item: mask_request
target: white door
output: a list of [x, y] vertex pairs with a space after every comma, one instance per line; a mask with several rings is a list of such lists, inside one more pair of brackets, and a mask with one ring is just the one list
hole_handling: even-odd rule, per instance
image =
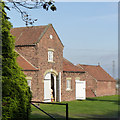
[[51, 73], [47, 73], [45, 76], [44, 83], [44, 102], [51, 102]]
[[82, 100], [86, 99], [86, 82], [84, 81], [76, 80], [76, 99], [78, 99]]

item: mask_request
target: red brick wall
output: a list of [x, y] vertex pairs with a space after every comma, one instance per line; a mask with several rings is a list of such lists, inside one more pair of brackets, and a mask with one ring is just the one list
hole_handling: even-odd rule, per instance
[[[95, 91], [96, 83], [96, 81], [87, 73], [72, 73], [64, 72], [63, 74], [62, 87], [61, 85], [62, 91], [62, 101], [69, 101], [77, 99], [75, 97], [75, 82], [76, 78], [75, 80], [76, 77], [80, 77], [81, 82], [82, 81], [86, 81], [86, 97], [93, 97], [93, 93], [91, 93], [92, 91], [89, 91], [90, 88], [94, 90], [93, 91]], [[66, 91], [66, 78], [67, 78], [70, 77], [71, 79], [71, 84], [72, 90], [70, 91]]]
[[97, 84], [97, 96], [102, 96], [111, 95], [115, 95], [116, 93], [116, 82], [114, 82], [108, 81], [110, 82], [104, 81], [98, 81]]
[[[42, 38], [39, 43], [35, 46], [20, 47], [16, 47], [16, 50], [29, 61], [35, 66], [39, 68], [39, 71], [35, 72], [28, 71], [24, 71], [24, 73], [28, 76], [29, 76], [33, 77], [32, 81], [32, 85], [31, 85], [33, 93], [33, 99], [43, 101], [44, 99], [44, 74], [46, 70], [52, 69], [56, 71], [57, 73], [61, 72], [62, 74], [63, 68], [63, 45], [61, 43], [52, 26], [49, 26], [48, 30], [47, 31]], [[53, 56], [53, 62], [52, 63], [48, 62], [48, 48], [50, 49], [54, 49]], [[50, 39], [50, 35], [54, 36], [53, 37], [53, 39]]]
[[[86, 81], [86, 96], [89, 97], [94, 97], [94, 95], [91, 90], [91, 89], [98, 94], [97, 95], [97, 96], [106, 95], [110, 95], [115, 93], [114, 87], [115, 89], [115, 83], [113, 82], [108, 84], [108, 82], [99, 82], [98, 80], [97, 85], [95, 79], [87, 73], [68, 73], [64, 72], [63, 74], [63, 47], [57, 35], [52, 26], [50, 26], [47, 31], [41, 39], [39, 43], [35, 46], [23, 47], [16, 47], [16, 50], [22, 55], [35, 66], [39, 68], [39, 71], [24, 71], [24, 73], [28, 76], [32, 77], [32, 81], [31, 85], [33, 93], [33, 99], [43, 101], [44, 99], [44, 74], [46, 70], [52, 69], [56, 71], [57, 73], [61, 72], [62, 73], [61, 80], [62, 78], [61, 85], [61, 89], [62, 87], [61, 94], [62, 92], [61, 98], [62, 96], [62, 101], [66, 101], [75, 100], [75, 78], [79, 76], [81, 81]], [[70, 91], [66, 91], [66, 79], [67, 77], [71, 77], [72, 85], [72, 90]], [[48, 60], [48, 48], [50, 49], [54, 49], [53, 56], [54, 56], [53, 58], [54, 62], [53, 63], [49, 63]], [[50, 39], [50, 35], [54, 36], [53, 37], [53, 39]]]
[[22, 47], [17, 47], [15, 48], [18, 52], [19, 53], [24, 57], [31, 63], [35, 66], [37, 67], [38, 66], [37, 55], [37, 46], [26, 46]]
[[[53, 26], [50, 26], [47, 31], [38, 44], [38, 52], [37, 56], [38, 60], [38, 66], [40, 70], [39, 75], [38, 85], [39, 87], [39, 95], [37, 95], [41, 97], [42, 95], [42, 101], [44, 98], [44, 74], [46, 71], [47, 70], [52, 69], [56, 71], [58, 73], [63, 71], [63, 47], [54, 30], [52, 27]], [[53, 61], [55, 62], [50, 63], [52, 62], [48, 62], [48, 48], [50, 49], [54, 49], [53, 56]], [[53, 39], [50, 39], [50, 35], [54, 36], [53, 37]]]
[[[58, 38], [56, 35], [55, 31], [53, 30], [52, 26], [50, 26], [47, 31], [43, 37], [40, 41], [38, 45], [38, 52], [37, 57], [39, 62], [38, 64], [40, 68], [41, 72], [42, 70], [42, 75], [47, 69], [51, 69], [51, 68], [57, 71], [58, 72], [62, 72], [63, 68], [63, 63], [62, 65], [63, 57], [63, 47]], [[52, 63], [48, 63], [48, 48], [53, 49], [54, 49], [53, 56], [54, 56], [53, 59], [54, 62]], [[50, 39], [50, 34], [52, 34], [53, 35], [53, 39]]]
[[38, 92], [37, 88], [38, 86], [38, 71], [23, 71], [26, 76], [28, 77], [32, 77], [31, 84], [32, 98], [33, 100], [37, 100], [38, 96], [37, 98]]

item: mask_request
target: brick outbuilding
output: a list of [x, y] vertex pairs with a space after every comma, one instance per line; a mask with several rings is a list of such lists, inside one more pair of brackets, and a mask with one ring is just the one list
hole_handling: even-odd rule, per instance
[[94, 66], [96, 65], [84, 65], [78, 64], [77, 66], [83, 69], [84, 70], [96, 80], [96, 87], [95, 92], [96, 96], [102, 96], [111, 95], [115, 95], [116, 93], [116, 88], [115, 90], [116, 86], [115, 88], [116, 84], [116, 80], [111, 77], [100, 65]]
[[114, 79], [99, 66], [94, 67], [90, 67], [90, 71], [89, 72], [88, 67], [84, 67], [83, 65], [78, 65], [76, 66], [69, 61], [64, 58], [63, 57], [63, 49], [64, 47], [60, 39], [55, 30], [51, 24], [48, 24], [50, 25], [29, 27], [13, 28], [11, 30], [11, 34], [15, 36], [15, 49], [16, 51], [19, 55], [17, 59], [18, 64], [19, 64], [22, 69], [22, 71], [26, 74], [26, 78], [28, 81], [28, 85], [30, 86], [32, 93], [32, 99], [35, 100], [43, 101], [47, 102], [54, 101], [69, 101], [79, 99], [84, 99], [87, 97], [91, 97], [107, 95], [114, 95], [115, 93], [115, 85], [116, 83]]

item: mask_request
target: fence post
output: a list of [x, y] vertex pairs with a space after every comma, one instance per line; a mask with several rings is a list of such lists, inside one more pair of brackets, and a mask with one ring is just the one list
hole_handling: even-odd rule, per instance
[[66, 120], [68, 120], [68, 103], [66, 103]]

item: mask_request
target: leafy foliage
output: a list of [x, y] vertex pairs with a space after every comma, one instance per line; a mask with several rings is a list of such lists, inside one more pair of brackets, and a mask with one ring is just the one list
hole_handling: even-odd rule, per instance
[[0, 6], [2, 6], [2, 8], [0, 12], [2, 12], [2, 120], [24, 120], [28, 119], [28, 117], [31, 111], [30, 106], [31, 94], [30, 89], [27, 84], [27, 79], [26, 81], [25, 76], [18, 65], [16, 61], [17, 55], [14, 49], [15, 49], [14, 41], [14, 37], [10, 34], [10, 30], [12, 26], [10, 22], [8, 21], [6, 13], [4, 10], [6, 7], [4, 3], [0, 3]]

